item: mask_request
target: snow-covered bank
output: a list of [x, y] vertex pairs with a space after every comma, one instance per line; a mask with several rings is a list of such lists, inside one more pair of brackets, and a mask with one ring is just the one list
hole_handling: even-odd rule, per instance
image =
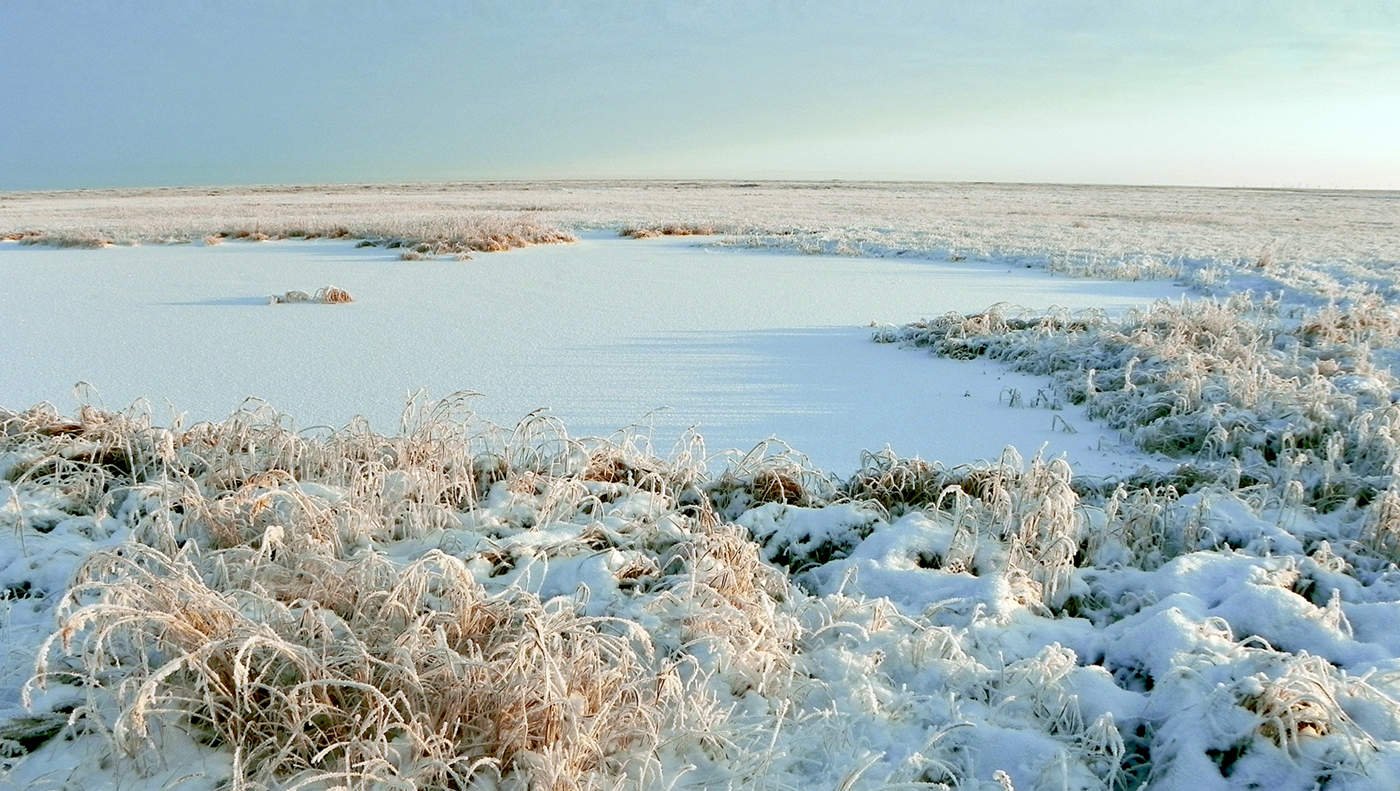
[[[1038, 271], [968, 263], [830, 258], [750, 251], [711, 251], [683, 238], [636, 241], [594, 237], [574, 245], [537, 247], [460, 262], [448, 259], [405, 262], [341, 241], [62, 250], [1, 245], [0, 340], [8, 364], [0, 368], [0, 402], [14, 408], [45, 400], [67, 408], [73, 383], [88, 381], [111, 408], [148, 396], [161, 416], [167, 402], [197, 420], [221, 418], [253, 394], [307, 424], [341, 425], [361, 413], [380, 431], [396, 430], [405, 396], [421, 388], [437, 395], [468, 389], [485, 395], [474, 407], [487, 418], [507, 425], [538, 408], [549, 408], [577, 434], [604, 434], [632, 424], [646, 427], [663, 453], [693, 425], [712, 450], [747, 449], [774, 434], [836, 473], [853, 470], [861, 450], [892, 445], [899, 454], [952, 459], [996, 458], [1005, 445], [1069, 453], [1078, 470], [1096, 475], [1133, 468], [1140, 458], [1121, 459], [1115, 433], [1095, 426], [1077, 408], [1045, 409], [1044, 381], [980, 362], [911, 365], [905, 354], [867, 342], [870, 321], [979, 310], [995, 302], [1115, 313], [1182, 292], [1169, 284], [1108, 282], [1053, 277]], [[267, 305], [267, 295], [329, 284], [345, 287], [356, 301], [344, 306]]]
[[25, 412], [0, 418], [5, 528], [0, 531], [7, 659], [0, 683], [0, 732], [7, 740], [0, 781], [14, 788], [249, 787], [690, 788], [1193, 788], [1392, 788], [1400, 771], [1400, 648], [1387, 626], [1400, 617], [1400, 575], [1363, 539], [1365, 523], [1347, 508], [1323, 517], [1269, 488], [1235, 492], [1213, 484], [1186, 496], [1154, 486], [1079, 496], [1068, 464], [1037, 459], [949, 468], [885, 456], [842, 483], [772, 455], [713, 474], [692, 457], [652, 458], [625, 446], [564, 441], [548, 420], [496, 432], [453, 403], [421, 406], [404, 435], [295, 435], [267, 410], [177, 432], [154, 427], [140, 414]]

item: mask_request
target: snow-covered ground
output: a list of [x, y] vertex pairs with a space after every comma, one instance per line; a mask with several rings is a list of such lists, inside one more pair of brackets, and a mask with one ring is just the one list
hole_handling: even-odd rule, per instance
[[[1142, 460], [1072, 405], [1056, 411], [1032, 407], [1046, 382], [979, 361], [928, 360], [916, 365], [898, 350], [869, 343], [869, 322], [971, 312], [1001, 301], [1029, 309], [1122, 310], [1184, 293], [1171, 283], [1075, 280], [1021, 267], [928, 260], [862, 259], [703, 247], [695, 238], [630, 240], [595, 235], [570, 245], [547, 245], [459, 260], [400, 261], [384, 250], [343, 241], [239, 243], [74, 250], [0, 244], [0, 278], [10, 286], [0, 295], [0, 342], [8, 361], [0, 372], [0, 403], [15, 408], [46, 400], [70, 409], [74, 383], [86, 381], [112, 409], [145, 397], [167, 418], [169, 404], [193, 421], [223, 418], [249, 396], [260, 397], [305, 425], [343, 426], [358, 413], [380, 431], [396, 431], [407, 395], [421, 388], [438, 397], [466, 389], [484, 394], [475, 404], [482, 417], [505, 426], [546, 407], [577, 435], [605, 435], [639, 425], [663, 452], [694, 426], [712, 451], [747, 450], [771, 435], [784, 440], [824, 469], [845, 474], [857, 466], [861, 450], [890, 446], [901, 455], [964, 460], [997, 458], [1005, 445], [1067, 454], [1084, 474], [1106, 474], [1136, 467]], [[269, 294], [338, 284], [356, 299], [350, 305], [268, 305]], [[67, 306], [55, 321], [54, 304]]]
[[[669, 184], [576, 183], [0, 195], [0, 235], [30, 229], [53, 243], [140, 240], [95, 251], [0, 244], [0, 403], [17, 410], [44, 399], [59, 407], [0, 414], [0, 788], [454, 787], [499, 788], [1391, 789], [1400, 778], [1400, 379], [1400, 252], [1395, 194], [967, 185]], [[348, 241], [198, 242], [217, 230], [345, 227], [351, 236], [427, 238], [480, 228], [460, 212], [522, 213], [583, 233], [577, 244], [411, 261]], [[722, 238], [621, 240], [617, 229], [671, 222], [722, 226]], [[668, 441], [695, 424], [710, 454], [777, 435], [811, 460], [769, 446], [720, 460]], [[334, 284], [355, 295], [350, 305], [267, 304], [267, 295]], [[416, 410], [397, 423], [406, 392], [486, 394]], [[292, 430], [359, 414], [378, 429]], [[74, 381], [92, 382], [103, 410], [73, 405]], [[252, 394], [287, 412], [250, 408], [216, 421]]]
[[970, 255], [1088, 258], [1105, 261], [1140, 255], [1161, 259], [1236, 260], [1285, 268], [1294, 263], [1341, 268], [1400, 260], [1400, 193], [1155, 187], [884, 182], [563, 181], [434, 184], [138, 189], [0, 194], [0, 233], [39, 230], [61, 236], [103, 236], [114, 239], [194, 238], [225, 229], [326, 228], [409, 230], [458, 223], [463, 217], [523, 214], [576, 229], [676, 223], [710, 225], [764, 244], [850, 253], [951, 250]]

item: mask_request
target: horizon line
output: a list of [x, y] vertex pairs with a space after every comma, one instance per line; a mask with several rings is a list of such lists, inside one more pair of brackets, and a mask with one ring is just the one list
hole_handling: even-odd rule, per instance
[[0, 188], [0, 194], [54, 194], [91, 192], [213, 190], [270, 190], [296, 188], [344, 188], [514, 184], [574, 183], [731, 185], [736, 186], [774, 184], [919, 185], [1035, 187], [1079, 187], [1240, 191], [1297, 192], [1400, 193], [1400, 185], [1379, 187], [1222, 185], [1164, 182], [1033, 181], [901, 178], [803, 177], [606, 177], [570, 176], [525, 178], [518, 177], [405, 180], [372, 180], [236, 183], [112, 185], [69, 187]]

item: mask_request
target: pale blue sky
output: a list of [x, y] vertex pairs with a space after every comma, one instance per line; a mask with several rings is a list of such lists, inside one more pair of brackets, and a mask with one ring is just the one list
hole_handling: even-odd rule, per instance
[[1400, 2], [953, 2], [591, 3], [205, 0], [5, 1], [0, 7], [0, 190], [92, 186], [598, 177], [911, 179], [1400, 188]]

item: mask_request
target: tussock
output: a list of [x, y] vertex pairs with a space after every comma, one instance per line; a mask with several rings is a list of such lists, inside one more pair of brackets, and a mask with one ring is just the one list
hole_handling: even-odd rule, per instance
[[319, 289], [313, 294], [297, 290], [288, 291], [283, 294], [269, 296], [269, 304], [298, 304], [305, 303], [328, 304], [343, 304], [352, 302], [353, 298], [347, 291], [335, 286], [326, 286]]
[[919, 459], [901, 459], [888, 449], [877, 453], [863, 452], [861, 459], [861, 467], [844, 486], [845, 493], [852, 499], [879, 503], [888, 513], [895, 514], [907, 509], [925, 507], [936, 503], [941, 497], [946, 487], [952, 484], [953, 476], [940, 464]]
[[117, 243], [111, 238], [104, 235], [60, 234], [32, 231], [6, 235], [6, 240], [18, 241], [21, 245], [39, 245], [60, 248], [89, 249], [98, 249], [112, 246]]
[[625, 227], [619, 231], [619, 236], [632, 239], [642, 239], [666, 236], [682, 236], [715, 235], [721, 232], [715, 226], [672, 223], [666, 223], [662, 225], [634, 227]]
[[[550, 788], [578, 787], [595, 771], [619, 769], [629, 751], [654, 749], [660, 734], [678, 714], [683, 686], [674, 670], [657, 666], [645, 633], [622, 622], [580, 617], [563, 601], [545, 605], [524, 594], [487, 596], [459, 560], [435, 552], [399, 569], [372, 555], [356, 561], [278, 559], [275, 546], [168, 556], [144, 546], [92, 557], [59, 610], [65, 619], [54, 646], [81, 658], [91, 687], [111, 687], [120, 714], [112, 726], [113, 739], [129, 753], [144, 751], [157, 732], [154, 721], [176, 712], [219, 744], [238, 748], [237, 770], [247, 780], [266, 784], [337, 778], [353, 782], [467, 786], [480, 776], [521, 775]], [[210, 574], [230, 576], [220, 591], [207, 586]], [[47, 680], [47, 646], [41, 656], [38, 683]]]

